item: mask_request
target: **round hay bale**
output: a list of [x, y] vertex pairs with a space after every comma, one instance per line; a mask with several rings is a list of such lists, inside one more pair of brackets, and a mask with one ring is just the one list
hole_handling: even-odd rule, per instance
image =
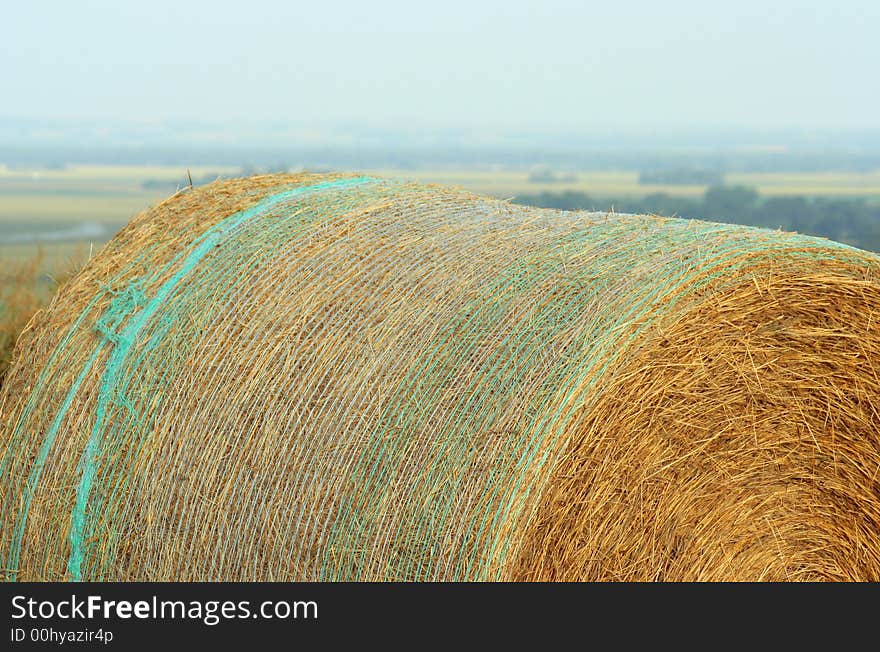
[[3, 574], [9, 580], [880, 580], [880, 257], [841, 244], [793, 234], [680, 219], [531, 209], [450, 189], [366, 177], [297, 175], [218, 182], [174, 197], [134, 218], [32, 322], [23, 335], [0, 397]]

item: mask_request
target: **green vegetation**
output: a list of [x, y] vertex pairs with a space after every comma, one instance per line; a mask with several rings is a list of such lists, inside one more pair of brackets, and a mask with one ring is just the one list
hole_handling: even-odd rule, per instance
[[[393, 168], [367, 168], [369, 174], [411, 179], [421, 182], [458, 186], [475, 192], [506, 198], [527, 194], [579, 192], [601, 199], [631, 197], [636, 198], [659, 194], [696, 198], [702, 197], [711, 185], [719, 185], [717, 176], [670, 176], [662, 178], [648, 173], [645, 177], [637, 171], [618, 170], [554, 171], [542, 168], [532, 172], [517, 169], [453, 168], [425, 168], [415, 169]], [[721, 176], [724, 185], [753, 187], [762, 197], [785, 196], [864, 198], [869, 201], [880, 202], [880, 171], [843, 173], [831, 172], [778, 173], [772, 172], [728, 173]]]
[[[76, 165], [48, 168], [6, 167], [0, 164], [0, 233], [17, 234], [23, 222], [28, 232], [44, 229], [55, 230], [63, 223], [98, 223], [110, 230], [106, 237], [140, 210], [163, 199], [189, 183], [186, 166], [104, 165]], [[700, 199], [712, 185], [718, 185], [719, 174], [699, 167], [676, 166], [651, 168], [641, 174], [634, 170], [578, 170], [540, 166], [534, 168], [439, 167], [366, 169], [367, 173], [458, 186], [476, 192], [507, 198], [545, 193], [581, 193], [608, 203], [608, 198], [617, 198], [615, 205], [624, 199], [666, 196]], [[854, 172], [833, 172], [729, 173], [722, 176], [727, 186], [751, 186], [763, 197], [811, 197], [862, 198], [869, 202], [880, 203], [880, 172]], [[250, 173], [258, 169], [244, 166], [189, 167], [194, 185]], [[271, 169], [285, 167], [280, 163]]]
[[552, 192], [517, 196], [516, 203], [567, 210], [612, 210], [622, 213], [652, 213], [658, 215], [700, 219], [779, 229], [829, 238], [868, 250], [880, 251], [880, 205], [870, 203], [863, 198], [841, 199], [830, 197], [785, 196], [763, 197], [755, 189], [743, 186], [712, 186], [698, 199], [660, 193], [614, 200], [593, 198], [585, 193], [576, 191]]
[[675, 168], [664, 167], [660, 169], [644, 171], [639, 174], [639, 184], [646, 185], [719, 185], [723, 183], [723, 176], [719, 171], [694, 168], [673, 167]]

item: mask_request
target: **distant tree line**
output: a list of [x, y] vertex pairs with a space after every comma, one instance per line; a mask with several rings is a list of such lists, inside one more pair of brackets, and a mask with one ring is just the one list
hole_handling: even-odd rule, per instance
[[723, 175], [720, 171], [707, 169], [682, 167], [665, 167], [660, 169], [642, 171], [639, 175], [639, 183], [643, 185], [651, 184], [674, 185], [704, 185], [708, 186], [719, 185], [723, 184]]
[[528, 183], [571, 183], [577, 180], [576, 175], [570, 172], [558, 173], [548, 168], [539, 168], [531, 172], [528, 177]]
[[613, 200], [598, 200], [578, 191], [550, 192], [518, 196], [515, 201], [520, 204], [567, 210], [613, 210], [619, 213], [643, 213], [732, 223], [798, 232], [804, 234], [824, 237], [872, 251], [880, 252], [880, 206], [861, 199], [808, 198], [803, 196], [763, 197], [754, 189], [740, 186], [711, 186], [702, 197], [694, 199], [662, 193], [649, 194], [640, 198], [630, 197]]

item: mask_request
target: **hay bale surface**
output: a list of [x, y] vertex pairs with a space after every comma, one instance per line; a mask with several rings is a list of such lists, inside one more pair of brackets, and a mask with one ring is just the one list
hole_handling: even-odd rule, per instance
[[880, 258], [830, 241], [751, 228], [654, 217], [530, 209], [454, 190], [365, 177], [297, 175], [220, 182], [176, 196], [136, 217], [33, 321], [23, 335], [0, 397], [1, 572], [8, 580], [555, 580], [880, 579]]

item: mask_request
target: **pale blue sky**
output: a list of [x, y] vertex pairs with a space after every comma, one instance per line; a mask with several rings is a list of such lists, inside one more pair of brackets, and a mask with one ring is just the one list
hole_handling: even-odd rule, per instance
[[740, 0], [734, 2], [605, 0], [601, 2], [439, 0], [430, 4], [411, 1], [307, 2], [260, 0], [221, 2], [194, 0], [15, 2], [5, 0], [0, 11], [0, 117], [144, 120], [276, 121], [329, 124], [343, 122], [369, 126], [476, 126], [591, 129], [606, 126], [725, 126], [755, 128], [880, 128], [880, 1], [805, 2]]

